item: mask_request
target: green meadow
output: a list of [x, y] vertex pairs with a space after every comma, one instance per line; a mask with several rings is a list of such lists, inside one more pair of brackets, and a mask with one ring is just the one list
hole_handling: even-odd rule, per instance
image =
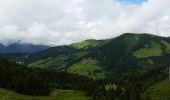
[[19, 94], [8, 90], [2, 89], [0, 89], [0, 100], [87, 100], [90, 98], [86, 96], [84, 92], [80, 91], [72, 90], [58, 90], [60, 89], [55, 90], [48, 96], [31, 96]]

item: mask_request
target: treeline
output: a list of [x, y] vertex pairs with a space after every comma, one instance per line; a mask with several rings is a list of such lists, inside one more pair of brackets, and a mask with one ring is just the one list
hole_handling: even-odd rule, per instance
[[15, 63], [10, 62], [4, 59], [0, 58], [0, 87], [10, 89], [23, 94], [34, 95], [47, 95], [50, 91], [50, 83], [48, 82], [46, 77], [42, 76], [37, 72], [33, 70], [28, 68], [25, 66], [21, 66]]
[[[80, 75], [70, 73], [66, 72], [57, 72], [54, 70], [45, 70], [35, 69], [37, 70], [43, 75], [47, 76], [49, 78], [49, 82], [53, 83], [52, 86], [53, 88], [66, 89], [75, 89], [85, 91], [87, 95], [91, 97], [91, 100], [140, 100], [140, 93], [139, 88], [141, 86], [136, 86], [140, 84], [138, 84], [137, 83], [135, 87], [131, 87], [131, 89], [129, 89], [130, 84], [128, 86], [126, 82], [116, 81], [111, 81], [111, 79], [109, 84], [109, 80], [97, 79], [98, 80], [90, 78]], [[112, 87], [113, 84], [116, 84], [116, 87]], [[132, 90], [134, 91], [131, 91]]]

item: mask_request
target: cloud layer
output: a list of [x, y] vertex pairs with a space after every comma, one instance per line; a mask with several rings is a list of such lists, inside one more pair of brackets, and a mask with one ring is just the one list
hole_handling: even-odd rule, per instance
[[11, 0], [13, 1], [7, 0], [0, 0], [0, 42], [4, 44], [8, 44], [13, 42], [20, 41], [23, 43], [46, 44], [51, 45], [58, 45], [67, 44], [87, 39], [101, 39], [114, 37], [119, 35], [123, 33], [131, 32], [140, 33], [150, 33], [163, 36], [170, 36], [170, 8], [169, 3], [170, 5], [170, 0], [149, 0], [139, 5], [131, 3], [127, 4], [120, 2], [117, 0]]

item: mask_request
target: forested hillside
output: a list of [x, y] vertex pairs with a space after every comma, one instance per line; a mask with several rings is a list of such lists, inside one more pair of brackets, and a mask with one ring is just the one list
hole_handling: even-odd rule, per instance
[[16, 91], [20, 93], [32, 95], [48, 95], [48, 94], [50, 90], [50, 84], [48, 82], [46, 77], [44, 77], [34, 70], [30, 69], [29, 68], [25, 66], [21, 66], [15, 63], [10, 62], [4, 59], [0, 58], [0, 87], [6, 88], [9, 89]]

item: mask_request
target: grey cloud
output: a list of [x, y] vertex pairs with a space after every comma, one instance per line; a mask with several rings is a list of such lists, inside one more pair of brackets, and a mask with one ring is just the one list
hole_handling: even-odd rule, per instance
[[141, 5], [129, 4], [123, 4], [119, 2], [112, 0], [11, 0], [13, 1], [5, 0], [0, 0], [0, 43], [7, 44], [20, 40], [24, 43], [45, 44], [52, 45], [56, 45], [69, 44], [74, 42], [81, 41], [87, 39], [101, 39], [114, 37], [127, 32], [143, 33], [145, 32], [163, 36], [170, 36], [169, 32], [170, 30], [170, 18], [169, 20], [170, 12], [170, 1], [166, 0], [150, 0], [146, 2]]

